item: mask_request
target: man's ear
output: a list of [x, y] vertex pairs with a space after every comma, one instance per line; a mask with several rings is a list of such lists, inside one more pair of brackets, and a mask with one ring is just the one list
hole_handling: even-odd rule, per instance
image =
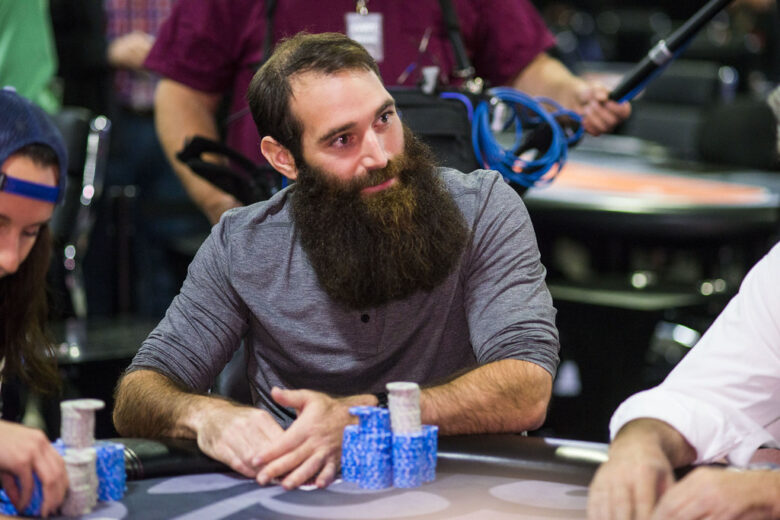
[[272, 167], [290, 180], [296, 180], [298, 171], [294, 159], [288, 149], [273, 138], [269, 136], [262, 137], [260, 149], [263, 155]]

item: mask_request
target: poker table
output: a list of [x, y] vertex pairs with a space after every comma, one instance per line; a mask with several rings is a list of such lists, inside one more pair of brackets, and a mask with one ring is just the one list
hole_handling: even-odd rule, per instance
[[[553, 183], [529, 189], [524, 198], [535, 228], [544, 263], [550, 270], [549, 284], [555, 298], [595, 302], [645, 310], [694, 305], [716, 292], [733, 295], [747, 270], [772, 246], [780, 228], [780, 183], [776, 172], [760, 172], [678, 161], [653, 162], [647, 158], [581, 151], [573, 154]], [[576, 244], [586, 268], [573, 268], [558, 248], [563, 240]]]
[[601, 136], [597, 139], [583, 139], [553, 182], [529, 189], [522, 198], [531, 217], [556, 310], [563, 365], [558, 379], [553, 400], [545, 426], [551, 435], [599, 441], [607, 440], [609, 418], [619, 403], [635, 392], [658, 384], [692, 344], [678, 342], [667, 330], [702, 334], [736, 291], [746, 272], [776, 243], [780, 227], [780, 177], [779, 173], [672, 159], [661, 146], [623, 136]]
[[[761, 173], [714, 167], [693, 163], [653, 164], [644, 159], [621, 157], [603, 154], [574, 153], [553, 183], [528, 190], [524, 200], [535, 220], [586, 230], [662, 238], [666, 240], [717, 239], [747, 233], [754, 233], [777, 227], [779, 201], [774, 180], [769, 186], [755, 184]], [[764, 180], [769, 181], [778, 174], [765, 171]]]
[[[337, 481], [326, 489], [286, 491], [278, 485], [260, 487], [253, 481], [230, 472], [216, 471], [222, 467], [214, 462], [198, 464], [205, 457], [196, 454], [195, 459], [178, 453], [167, 470], [170, 475], [128, 481], [126, 495], [121, 501], [101, 503], [85, 518], [100, 519], [282, 519], [286, 520], [311, 519], [453, 519], [466, 520], [485, 519], [500, 520], [523, 519], [574, 519], [585, 518], [588, 485], [598, 464], [606, 458], [606, 444], [514, 435], [481, 435], [473, 436], [441, 437], [436, 481], [411, 489], [362, 490], [355, 484]], [[138, 469], [128, 460], [129, 476], [139, 476]]]

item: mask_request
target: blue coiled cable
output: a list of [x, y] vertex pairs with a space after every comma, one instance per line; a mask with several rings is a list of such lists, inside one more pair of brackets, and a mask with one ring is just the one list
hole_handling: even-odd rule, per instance
[[[480, 101], [474, 111], [472, 123], [472, 142], [478, 162], [487, 168], [499, 171], [506, 180], [527, 187], [552, 181], [559, 172], [566, 160], [569, 146], [576, 144], [581, 138], [584, 132], [580, 116], [573, 112], [565, 109], [552, 100], [545, 98], [535, 98], [514, 89], [505, 87], [499, 87], [488, 90], [491, 101]], [[504, 102], [513, 112], [505, 126], [505, 130], [515, 125], [515, 139], [512, 149], [504, 149], [496, 140], [490, 126], [490, 105]], [[529, 148], [524, 149], [524, 133], [539, 131], [546, 126], [551, 134], [549, 146], [543, 149]], [[568, 118], [575, 127], [564, 129], [558, 121], [560, 117]], [[523, 157], [524, 153], [535, 149], [531, 158]], [[544, 104], [554, 107], [553, 111], [545, 110]], [[557, 166], [555, 171], [548, 175], [551, 169]]]

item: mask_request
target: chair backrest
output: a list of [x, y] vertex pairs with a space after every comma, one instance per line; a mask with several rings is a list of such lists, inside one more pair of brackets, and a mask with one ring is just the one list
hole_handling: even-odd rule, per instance
[[648, 84], [642, 95], [633, 101], [632, 115], [619, 130], [622, 134], [658, 143], [666, 147], [676, 158], [692, 160], [701, 159], [699, 152], [699, 131], [707, 113], [713, 105], [719, 105], [730, 102], [735, 97], [737, 76], [733, 69], [711, 62], [681, 59], [673, 62]]
[[[98, 202], [102, 193], [105, 174], [111, 123], [105, 116], [93, 116], [90, 110], [80, 107], [65, 107], [52, 118], [63, 135], [68, 152], [69, 162], [66, 191], [62, 202], [55, 210], [51, 223], [54, 251], [52, 268], [50, 272], [55, 298], [58, 290], [66, 292], [70, 310], [65, 313], [86, 316], [86, 300], [83, 283], [82, 264], [89, 242], [89, 236], [93, 226]], [[55, 302], [57, 306], [64, 307], [67, 302]]]

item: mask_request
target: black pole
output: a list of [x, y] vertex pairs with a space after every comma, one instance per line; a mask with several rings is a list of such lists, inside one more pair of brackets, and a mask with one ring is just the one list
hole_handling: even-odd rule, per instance
[[619, 85], [616, 86], [610, 94], [609, 98], [618, 101], [628, 101], [639, 92], [635, 90], [654, 73], [671, 61], [679, 49], [688, 42], [719, 12], [733, 0], [710, 0], [680, 27], [664, 40], [660, 40], [634, 68], [624, 76]]

